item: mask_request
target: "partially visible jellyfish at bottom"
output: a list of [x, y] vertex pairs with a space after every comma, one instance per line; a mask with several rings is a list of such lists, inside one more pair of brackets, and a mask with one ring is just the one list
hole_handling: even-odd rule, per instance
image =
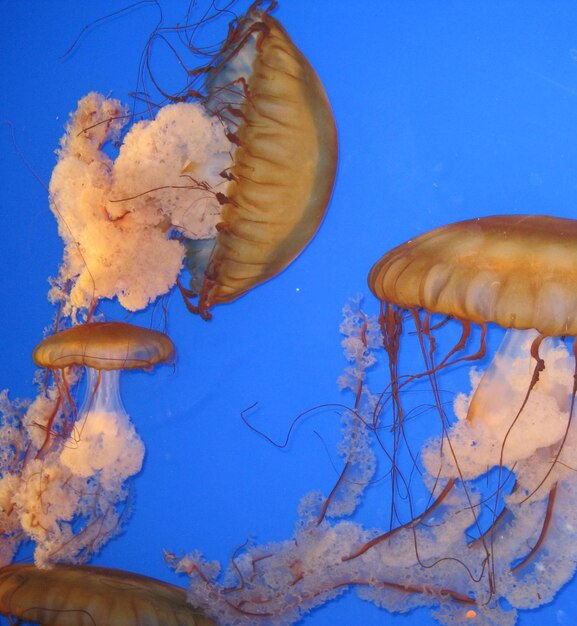
[[[532, 609], [552, 601], [557, 591], [572, 578], [577, 562], [577, 431], [575, 427], [577, 298], [577, 221], [541, 216], [491, 216], [457, 223], [428, 232], [388, 252], [370, 271], [369, 286], [382, 303], [379, 320], [364, 314], [357, 302], [347, 306], [342, 328], [346, 358], [351, 362], [340, 382], [355, 395], [355, 403], [343, 416], [345, 434], [339, 450], [343, 458], [342, 474], [329, 495], [313, 492], [302, 499], [295, 536], [283, 542], [252, 546], [236, 557], [224, 574], [197, 552], [170, 560], [177, 570], [191, 575], [189, 599], [223, 624], [290, 624], [352, 586], [359, 596], [393, 613], [429, 606], [437, 620], [444, 625], [513, 626], [519, 610]], [[389, 502], [385, 518], [358, 521], [352, 514], [371, 489], [382, 490], [381, 504]], [[370, 392], [367, 378], [380, 374], [370, 370], [385, 349], [387, 378], [378, 395]], [[493, 346], [506, 328], [499, 350]], [[466, 392], [468, 370], [472, 392]]]
[[[36, 347], [33, 356], [36, 363], [48, 372], [42, 393], [27, 407], [12, 406], [4, 394], [2, 410], [4, 419], [1, 431], [2, 457], [0, 465], [0, 518], [2, 522], [1, 546], [6, 545], [6, 554], [0, 554], [0, 564], [8, 563], [19, 544], [29, 538], [36, 542], [35, 563], [42, 567], [58, 562], [84, 562], [100, 549], [108, 539], [119, 531], [130, 510], [128, 479], [140, 471], [144, 455], [144, 446], [124, 409], [119, 392], [119, 374], [122, 369], [151, 369], [155, 364], [170, 361], [175, 350], [171, 340], [163, 333], [119, 322], [96, 322], [75, 326], [47, 337]], [[71, 393], [71, 388], [79, 382], [79, 367], [86, 367], [85, 399], [79, 410]]]
[[0, 613], [11, 618], [38, 623], [43, 626], [216, 626], [215, 622], [187, 603], [184, 589], [152, 578], [116, 569], [91, 566], [57, 565], [49, 570], [37, 568], [29, 564], [17, 564], [0, 568]]

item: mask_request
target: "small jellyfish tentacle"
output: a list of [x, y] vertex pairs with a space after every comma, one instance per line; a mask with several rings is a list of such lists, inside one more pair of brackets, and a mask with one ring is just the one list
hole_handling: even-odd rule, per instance
[[72, 396], [69, 384], [67, 378], [67, 369], [58, 370], [57, 368], [47, 368], [51, 370], [52, 375], [61, 397], [64, 398], [64, 404], [68, 407], [64, 409], [66, 413], [70, 413], [74, 416], [76, 412], [76, 404]]
[[[77, 408], [76, 403], [72, 396], [70, 385], [78, 382], [79, 375], [75, 368], [68, 368], [60, 370], [56, 368], [46, 368], [47, 373], [51, 375], [57, 392], [53, 398], [49, 392], [46, 396], [47, 400], [51, 401], [53, 406], [48, 414], [42, 412], [42, 423], [35, 418], [33, 425], [45, 432], [44, 439], [35, 452], [34, 458], [42, 459], [54, 448], [55, 442], [58, 446], [70, 435], [77, 418]], [[50, 388], [46, 389], [50, 392]]]
[[60, 411], [62, 400], [62, 396], [57, 396], [54, 406], [47, 419], [45, 424], [36, 423], [37, 426], [45, 430], [45, 437], [34, 457], [41, 460], [46, 453], [56, 433], [53, 429], [54, 422]]
[[540, 533], [537, 540], [529, 552], [521, 561], [511, 568], [511, 573], [515, 573], [527, 565], [536, 555], [544, 542], [551, 523], [557, 492], [558, 486], [556, 482], [550, 490], [547, 499], [547, 506]]
[[348, 555], [341, 557], [341, 561], [349, 561], [362, 555], [372, 548], [389, 539], [402, 530], [415, 527], [422, 522], [429, 516], [442, 504], [446, 497], [455, 485], [456, 479], [450, 479], [431, 505], [424, 511], [415, 518], [384, 533], [372, 539], [364, 544], [355, 551]]

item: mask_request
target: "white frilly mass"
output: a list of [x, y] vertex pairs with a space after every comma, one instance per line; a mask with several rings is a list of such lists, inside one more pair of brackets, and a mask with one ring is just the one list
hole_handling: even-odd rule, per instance
[[98, 299], [115, 298], [129, 311], [140, 310], [173, 287], [182, 268], [185, 249], [176, 233], [191, 239], [213, 238], [221, 207], [216, 197], [218, 190], [226, 181], [220, 174], [230, 163], [230, 144], [218, 119], [208, 115], [200, 103], [178, 103], [163, 107], [154, 119], [134, 123], [126, 134], [115, 161], [107, 155], [105, 147], [119, 141], [123, 127], [129, 119], [127, 110], [116, 100], [107, 99], [96, 93], [90, 93], [80, 101], [70, 120], [58, 151], [58, 160], [50, 182], [51, 207], [58, 223], [59, 232], [65, 244], [63, 262], [50, 294], [51, 300], [64, 306], [64, 314], [74, 318], [77, 312], [87, 309]]

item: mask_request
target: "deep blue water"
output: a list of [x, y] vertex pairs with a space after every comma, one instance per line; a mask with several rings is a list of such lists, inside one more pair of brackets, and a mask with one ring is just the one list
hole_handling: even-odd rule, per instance
[[[456, 1], [366, 2], [284, 0], [275, 13], [320, 75], [331, 102], [339, 131], [340, 159], [333, 197], [321, 230], [303, 254], [281, 275], [232, 304], [216, 307], [211, 323], [189, 315], [176, 292], [167, 301], [169, 331], [178, 348], [177, 366], [123, 376], [124, 403], [148, 449], [144, 470], [137, 478], [135, 510], [122, 535], [106, 546], [93, 562], [135, 571], [184, 584], [164, 565], [163, 548], [177, 553], [199, 548], [208, 558], [227, 562], [235, 548], [252, 536], [260, 543], [288, 538], [292, 533], [299, 498], [312, 489], [330, 490], [335, 478], [333, 451], [339, 429], [337, 412], [325, 410], [299, 423], [286, 449], [278, 450], [249, 430], [240, 418], [241, 411], [258, 401], [253, 422], [276, 439], [283, 439], [296, 414], [326, 402], [352, 401], [340, 395], [335, 381], [344, 367], [338, 329], [343, 304], [354, 294], [365, 294], [368, 311], [378, 310], [365, 284], [369, 268], [385, 251], [415, 235], [448, 222], [498, 213], [541, 213], [577, 218], [577, 9], [573, 2]], [[62, 249], [43, 183], [47, 185], [64, 123], [79, 98], [93, 89], [124, 100], [136, 87], [140, 55], [160, 15], [155, 4], [144, 4], [98, 23], [94, 21], [129, 4], [119, 0], [96, 3], [55, 0], [0, 0], [0, 125], [2, 239], [0, 388], [8, 387], [16, 398], [33, 396], [31, 351], [55, 313], [46, 299], [47, 277], [56, 275]], [[433, 624], [425, 611], [392, 618], [350, 593], [311, 614], [303, 623], [310, 625]], [[576, 582], [565, 587], [551, 606], [522, 614], [518, 625], [569, 624], [577, 619]], [[187, 2], [160, 0], [167, 25], [181, 19]], [[135, 318], [144, 325], [163, 318], [158, 307]], [[179, 68], [159, 57], [159, 71], [171, 76]], [[72, 53], [61, 58], [81, 33]]]

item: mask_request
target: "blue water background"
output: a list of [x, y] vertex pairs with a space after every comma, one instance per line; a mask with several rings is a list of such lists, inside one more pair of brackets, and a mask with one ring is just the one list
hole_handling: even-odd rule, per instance
[[[367, 310], [377, 311], [365, 284], [368, 269], [386, 250], [418, 234], [448, 222], [497, 213], [542, 213], [577, 218], [577, 6], [571, 1], [397, 1], [353, 3], [342, 0], [285, 0], [275, 13], [320, 75], [331, 101], [339, 131], [340, 157], [336, 186], [325, 221], [309, 248], [285, 272], [232, 304], [215, 308], [211, 323], [190, 315], [176, 292], [167, 301], [169, 331], [178, 348], [177, 366], [122, 377], [124, 403], [148, 449], [144, 470], [137, 478], [135, 510], [122, 535], [105, 547], [94, 563], [127, 569], [183, 584], [164, 564], [163, 549], [179, 553], [199, 548], [208, 558], [227, 562], [235, 549], [252, 536], [260, 543], [290, 538], [300, 497], [312, 489], [330, 490], [336, 478], [334, 447], [339, 435], [338, 413], [327, 409], [300, 423], [285, 449], [276, 449], [246, 427], [240, 412], [258, 401], [250, 419], [273, 437], [282, 441], [296, 414], [326, 402], [353, 401], [340, 395], [335, 382], [344, 367], [338, 329], [343, 304], [357, 293], [366, 294]], [[0, 125], [1, 325], [0, 387], [9, 387], [14, 398], [33, 396], [31, 351], [55, 313], [46, 299], [48, 277], [56, 274], [63, 250], [43, 185], [49, 180], [63, 126], [79, 98], [93, 89], [125, 101], [136, 85], [140, 56], [159, 15], [154, 4], [140, 6], [98, 23], [94, 21], [127, 6], [126, 1], [0, 0], [0, 118], [11, 125]], [[307, 616], [306, 626], [365, 624], [433, 624], [426, 610], [392, 618], [350, 593]], [[577, 622], [577, 584], [567, 585], [552, 605], [520, 615], [519, 626]], [[187, 2], [161, 0], [166, 25], [182, 19]], [[142, 325], [163, 323], [159, 307], [133, 319]], [[169, 59], [157, 71], [181, 76]], [[60, 58], [89, 24], [70, 56]], [[220, 22], [223, 36], [228, 19]]]

